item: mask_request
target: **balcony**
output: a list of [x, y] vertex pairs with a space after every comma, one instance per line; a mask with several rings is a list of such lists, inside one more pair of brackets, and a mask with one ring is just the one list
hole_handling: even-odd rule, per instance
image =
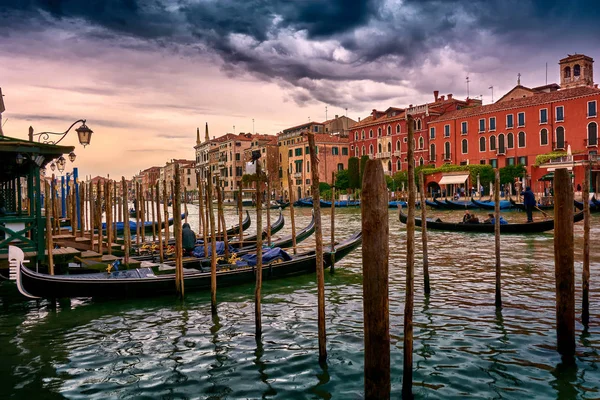
[[225, 167], [226, 165], [226, 161], [219, 161], [218, 164], [219, 167]]
[[300, 172], [295, 172], [293, 175], [293, 176], [295, 179], [299, 179], [302, 178], [302, 173]]
[[374, 159], [374, 155], [372, 154], [367, 155], [369, 156], [369, 159], [373, 160]]
[[588, 148], [594, 147], [598, 147], [598, 140], [596, 137], [594, 140], [590, 141], [588, 139], [584, 139], [584, 146]]
[[391, 154], [390, 152], [380, 152], [382, 153], [378, 153], [376, 156], [377, 159], [390, 158]]
[[451, 161], [451, 153], [447, 153], [443, 154], [443, 160], [446, 161]]
[[561, 142], [554, 142], [552, 143], [552, 147], [554, 151], [562, 151], [566, 150], [569, 144], [567, 141], [563, 141]]
[[436, 155], [434, 154], [432, 155], [430, 155], [429, 160], [431, 162], [436, 162]]
[[498, 156], [502, 155], [506, 155], [506, 148], [498, 148], [496, 152], [496, 153]]
[[393, 154], [395, 157], [400, 157], [401, 155], [401, 151], [394, 151]]

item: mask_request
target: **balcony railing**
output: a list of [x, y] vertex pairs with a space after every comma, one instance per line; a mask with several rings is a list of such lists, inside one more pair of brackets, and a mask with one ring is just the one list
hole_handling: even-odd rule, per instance
[[385, 158], [390, 158], [391, 154], [390, 152], [381, 152], [376, 155], [376, 158], [380, 159]]
[[444, 154], [443, 155], [443, 160], [446, 161], [452, 160], [451, 159], [451, 153], [446, 153]]
[[302, 177], [302, 173], [300, 172], [295, 172], [293, 175], [294, 178], [298, 179]]
[[368, 158], [372, 160], [373, 158], [374, 160], [374, 155], [372, 154], [367, 155], [370, 157]]
[[584, 146], [587, 147], [598, 147], [598, 139], [596, 138], [592, 140], [591, 141], [587, 139], [584, 139]]
[[564, 142], [553, 142], [552, 145], [553, 150], [566, 150], [567, 148], [569, 143], [566, 141], [562, 141]]
[[393, 154], [394, 156], [399, 157], [401, 156], [401, 151], [394, 151]]

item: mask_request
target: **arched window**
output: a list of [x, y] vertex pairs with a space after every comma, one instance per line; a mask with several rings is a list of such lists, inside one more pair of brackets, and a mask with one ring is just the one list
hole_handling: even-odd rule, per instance
[[396, 151], [400, 151], [400, 140], [397, 140], [396, 145]]
[[449, 160], [450, 158], [450, 142], [445, 142], [444, 147], [445, 147], [444, 158], [445, 160]]
[[362, 149], [362, 155], [366, 155], [365, 147], [363, 144]]
[[479, 140], [479, 151], [481, 152], [485, 152], [486, 150], [486, 141], [485, 137], [481, 136]]
[[374, 149], [372, 143], [369, 147], [369, 154], [371, 154], [372, 156]]
[[510, 149], [514, 148], [514, 134], [512, 133], [508, 133], [507, 136], [507, 148]]
[[422, 166], [424, 165], [424, 161], [423, 157], [420, 157], [419, 161], [419, 165]]
[[382, 145], [380, 142], [378, 145], [378, 153], [382, 153]]
[[401, 130], [401, 128], [400, 124], [397, 124], [396, 129], [396, 133], [399, 134], [400, 134]]
[[422, 124], [420, 119], [418, 119], [417, 122], [417, 130], [419, 130], [419, 132], [422, 128]]
[[467, 154], [468, 152], [468, 143], [467, 139], [463, 139], [461, 143], [462, 150], [462, 154]]
[[391, 153], [392, 150], [392, 146], [391, 142], [388, 142], [387, 147], [387, 151]]
[[413, 120], [413, 128], [416, 132], [417, 128], [417, 120]]
[[436, 148], [434, 143], [430, 144], [430, 159], [431, 161], [435, 161], [436, 157]]
[[362, 137], [363, 141], [365, 138], [365, 132], [366, 131], [362, 130]]
[[359, 155], [359, 149], [358, 145], [355, 149], [355, 156], [358, 157], [359, 157], [360, 153]]
[[579, 64], [576, 64], [573, 69], [573, 77], [576, 78], [580, 76], [581, 72], [581, 68]]
[[387, 134], [389, 137], [392, 133], [392, 129], [391, 126], [388, 126], [387, 129]]
[[540, 145], [548, 145], [548, 130], [545, 128], [543, 128], [540, 132]]
[[397, 171], [400, 171], [401, 169], [401, 162], [399, 158], [397, 161]]
[[566, 68], [565, 66], [564, 73], [564, 78], [568, 78], [567, 79], [571, 77], [571, 69], [568, 65]]
[[520, 148], [524, 148], [526, 145], [525, 134], [526, 133], [522, 131], [518, 133], [518, 147]]
[[591, 122], [588, 126], [588, 130], [587, 145], [590, 146], [596, 146], [598, 142], [597, 137], [598, 137], [597, 132], [597, 123], [595, 122]]
[[392, 171], [392, 165], [391, 161], [388, 161], [388, 169], [386, 170], [391, 171]]
[[378, 137], [381, 137], [382, 135], [382, 129], [380, 126], [378, 129]]
[[493, 134], [489, 139], [489, 150], [491, 151], [495, 151], [496, 149], [496, 138]]
[[358, 141], [358, 132], [355, 132], [355, 136], [354, 134], [355, 137], [355, 141]]
[[369, 138], [373, 138], [373, 131], [372, 128], [369, 132]]
[[564, 127], [560, 126], [556, 128], [556, 138], [555, 149], [564, 149], [565, 147], [565, 132]]
[[499, 134], [498, 137], [498, 153], [500, 154], [504, 154], [506, 153], [505, 144], [505, 138], [504, 134]]
[[424, 147], [424, 139], [425, 138], [421, 137], [419, 139], [419, 149], [423, 149]]

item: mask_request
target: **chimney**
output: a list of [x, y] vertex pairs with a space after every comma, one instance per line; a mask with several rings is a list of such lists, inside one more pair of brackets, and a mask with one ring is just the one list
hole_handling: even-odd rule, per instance
[[453, 94], [451, 93], [447, 95], [447, 98], [449, 101], [452, 100], [453, 96]]
[[439, 97], [441, 98], [440, 99], [441, 101], [445, 101], [445, 96], [443, 95]]
[[409, 108], [412, 108], [413, 106], [413, 104], [409, 104]]
[[360, 122], [360, 119], [362, 118], [358, 117], [358, 122]]
[[377, 110], [376, 109], [372, 109], [372, 114], [371, 114], [375, 119], [376, 117]]
[[335, 119], [338, 119], [338, 115], [335, 115]]
[[438, 90], [434, 90], [434, 93], [433, 91], [435, 102], [439, 101], [438, 100], [439, 92]]

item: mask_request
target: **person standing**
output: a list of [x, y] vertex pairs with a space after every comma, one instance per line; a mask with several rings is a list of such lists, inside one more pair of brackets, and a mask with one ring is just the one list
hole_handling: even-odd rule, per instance
[[525, 191], [520, 193], [523, 197], [524, 201], [523, 202], [525, 206], [527, 215], [527, 221], [528, 223], [533, 222], [532, 214], [533, 212], [533, 208], [535, 207], [536, 203], [535, 196], [530, 187], [528, 186], [527, 186]]

